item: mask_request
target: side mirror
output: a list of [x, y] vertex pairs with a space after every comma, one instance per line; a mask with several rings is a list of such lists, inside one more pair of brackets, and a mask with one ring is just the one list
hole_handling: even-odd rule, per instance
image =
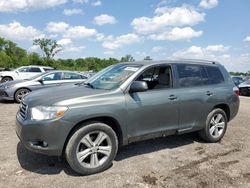
[[143, 92], [148, 90], [148, 86], [146, 82], [144, 81], [135, 81], [131, 84], [130, 88], [130, 92]]
[[41, 79], [37, 80], [39, 82], [42, 84], [43, 84], [43, 80]]

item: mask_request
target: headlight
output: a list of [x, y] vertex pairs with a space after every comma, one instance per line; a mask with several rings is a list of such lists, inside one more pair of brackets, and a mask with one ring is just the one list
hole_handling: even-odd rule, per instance
[[31, 108], [31, 119], [36, 120], [47, 120], [59, 118], [63, 116], [68, 109], [67, 107], [58, 107], [54, 106], [49, 107], [43, 106], [37, 106], [39, 107], [35, 107]]

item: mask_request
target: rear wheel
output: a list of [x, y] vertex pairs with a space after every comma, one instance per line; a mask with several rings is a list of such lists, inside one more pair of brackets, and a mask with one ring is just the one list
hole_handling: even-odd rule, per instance
[[24, 96], [28, 94], [29, 92], [30, 94], [30, 90], [23, 88], [24, 89], [20, 89], [15, 92], [15, 97], [14, 95], [15, 100], [17, 103], [21, 103], [22, 100]]
[[226, 131], [227, 127], [227, 117], [225, 113], [222, 109], [214, 109], [214, 110], [210, 112], [208, 116], [206, 121], [206, 125], [204, 129], [199, 132], [199, 135], [205, 140], [209, 142], [216, 142], [220, 141], [223, 137]]
[[2, 83], [9, 82], [9, 81], [13, 81], [13, 78], [11, 77], [3, 77], [2, 79]]
[[67, 160], [72, 169], [78, 173], [83, 175], [87, 175], [96, 173], [101, 172], [107, 169], [112, 163], [116, 155], [118, 148], [118, 140], [116, 134], [111, 127], [105, 124], [97, 122], [93, 122], [91, 123], [85, 124], [80, 128], [74, 132], [69, 141], [66, 147], [66, 151], [65, 152]]

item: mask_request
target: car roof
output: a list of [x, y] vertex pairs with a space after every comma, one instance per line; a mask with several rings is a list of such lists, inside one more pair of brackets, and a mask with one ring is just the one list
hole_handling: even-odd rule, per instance
[[131, 64], [146, 65], [163, 64], [169, 63], [170, 64], [177, 64], [181, 63], [194, 64], [204, 64], [211, 65], [215, 64], [219, 65], [221, 64], [215, 61], [206, 60], [198, 59], [175, 59], [173, 60], [164, 60], [152, 61], [154, 60], [146, 61], [145, 60], [143, 61], [128, 62], [120, 63], [123, 64]]

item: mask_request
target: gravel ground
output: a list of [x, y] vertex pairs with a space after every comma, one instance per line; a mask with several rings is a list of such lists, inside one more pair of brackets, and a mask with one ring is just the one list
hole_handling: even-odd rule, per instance
[[196, 134], [189, 134], [178, 136], [174, 136], [141, 142], [127, 146], [122, 148], [113, 164], [113, 166], [103, 173], [82, 177], [74, 173], [69, 167], [65, 161], [61, 161], [57, 158], [44, 156], [33, 153], [25, 149], [19, 141], [15, 133], [15, 115], [18, 108], [18, 104], [8, 103], [0, 103], [0, 187], [68, 187], [130, 187], [210, 187], [240, 187], [245, 188], [250, 186], [250, 131], [249, 127], [250, 117], [250, 98], [245, 97], [241, 97], [241, 104], [238, 116], [234, 120], [230, 122], [227, 132], [224, 138], [220, 143], [212, 144], [205, 143], [198, 138]]

